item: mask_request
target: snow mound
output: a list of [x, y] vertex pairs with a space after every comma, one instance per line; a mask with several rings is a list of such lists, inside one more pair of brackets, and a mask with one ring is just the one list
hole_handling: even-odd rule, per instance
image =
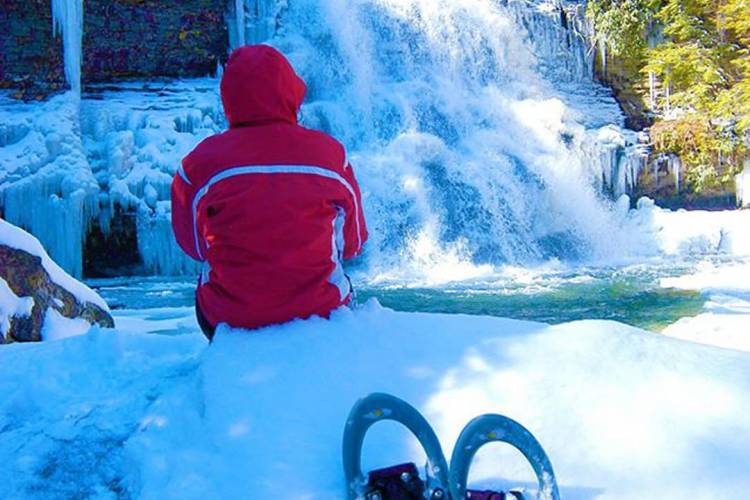
[[[587, 321], [554, 326], [495, 318], [393, 312], [371, 302], [359, 310], [337, 310], [330, 321], [311, 319], [250, 333], [222, 328], [210, 349], [198, 332], [175, 336], [91, 331], [88, 335], [47, 344], [10, 346], [0, 351], [0, 457], [8, 475], [0, 485], [0, 497], [46, 496], [133, 496], [143, 498], [344, 498], [340, 439], [348, 411], [357, 398], [374, 391], [390, 392], [413, 403], [434, 425], [448, 455], [462, 426], [480, 412], [504, 413], [528, 426], [546, 448], [558, 474], [564, 499], [637, 498], [647, 491], [649, 498], [741, 498], [750, 486], [745, 466], [750, 460], [750, 355], [680, 341], [611, 322]], [[414, 441], [399, 427], [379, 424], [365, 442], [364, 466], [369, 468], [422, 458]], [[531, 484], [532, 472], [520, 457], [490, 446], [477, 456], [474, 484]], [[16, 374], [24, 373], [25, 383], [19, 385]], [[694, 488], [698, 477], [704, 489]]]

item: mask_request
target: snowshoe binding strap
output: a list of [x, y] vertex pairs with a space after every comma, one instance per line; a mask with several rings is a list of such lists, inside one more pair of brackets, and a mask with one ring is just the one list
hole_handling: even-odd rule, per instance
[[425, 485], [419, 476], [417, 468], [413, 463], [409, 463], [372, 471], [369, 474], [369, 482], [364, 497], [367, 500], [424, 500]]
[[[347, 491], [347, 499], [352, 500], [377, 500], [378, 492], [369, 487], [380, 481], [384, 484], [392, 484], [394, 471], [399, 470], [399, 480], [412, 486], [418, 486], [422, 488], [420, 499], [443, 500], [447, 498], [448, 488], [448, 467], [438, 439], [430, 425], [416, 409], [404, 401], [388, 394], [374, 393], [358, 401], [352, 409], [347, 420], [343, 440], [343, 460]], [[412, 474], [416, 473], [416, 467], [410, 464], [380, 470], [370, 474], [370, 481], [366, 480], [361, 468], [361, 454], [365, 436], [370, 427], [376, 423], [386, 419], [400, 423], [412, 432], [418, 440], [427, 454], [426, 480], [423, 484], [417, 473], [415, 478], [400, 477], [402, 472]], [[385, 499], [384, 495], [388, 491], [380, 491], [381, 498]], [[412, 481], [417, 478], [422, 485]]]
[[[451, 458], [450, 481], [451, 499], [460, 500], [476, 497], [467, 495], [467, 483], [471, 463], [477, 451], [483, 446], [491, 442], [503, 442], [509, 444], [521, 452], [531, 465], [537, 476], [539, 490], [537, 500], [560, 500], [559, 492], [551, 462], [540, 444], [529, 431], [520, 424], [510, 418], [499, 415], [488, 414], [473, 419], [462, 431], [456, 444]], [[513, 499], [517, 493], [513, 492], [513, 496], [505, 495], [506, 499]], [[473, 491], [472, 494], [487, 494], [490, 492], [481, 492]]]

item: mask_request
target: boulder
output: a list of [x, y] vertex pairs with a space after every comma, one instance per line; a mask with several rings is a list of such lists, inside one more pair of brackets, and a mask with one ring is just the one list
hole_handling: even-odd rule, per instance
[[114, 322], [104, 301], [93, 291], [67, 274], [48, 257], [38, 240], [28, 233], [0, 219], [0, 343], [38, 341], [64, 337], [85, 332], [91, 324], [109, 328], [114, 327]]

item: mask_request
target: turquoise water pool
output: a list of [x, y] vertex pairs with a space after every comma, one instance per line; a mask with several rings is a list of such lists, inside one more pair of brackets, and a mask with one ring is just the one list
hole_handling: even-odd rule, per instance
[[[693, 264], [662, 263], [646, 265], [569, 269], [561, 271], [543, 271], [494, 277], [490, 280], [454, 283], [436, 287], [420, 287], [396, 283], [373, 285], [355, 279], [356, 301], [362, 303], [375, 297], [385, 306], [396, 310], [485, 315], [539, 321], [553, 324], [583, 319], [601, 319], [614, 320], [656, 332], [683, 317], [698, 315], [707, 301], [699, 292], [665, 288], [659, 283], [662, 278], [677, 276], [692, 272]], [[114, 309], [144, 309], [193, 305], [194, 283], [183, 278], [144, 278], [131, 277], [88, 281]]]

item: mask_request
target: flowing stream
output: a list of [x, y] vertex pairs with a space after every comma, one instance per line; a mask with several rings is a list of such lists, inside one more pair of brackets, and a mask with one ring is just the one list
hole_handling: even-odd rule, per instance
[[[696, 262], [688, 264], [635, 265], [622, 267], [550, 269], [531, 270], [522, 268], [505, 269], [505, 274], [481, 280], [458, 282], [441, 286], [417, 286], [393, 283], [389, 285], [362, 283], [356, 291], [356, 304], [362, 304], [375, 297], [384, 306], [400, 311], [458, 313], [525, 319], [555, 324], [582, 319], [604, 319], [617, 321], [654, 331], [659, 331], [682, 318], [699, 314], [707, 299], [697, 291], [663, 288], [660, 283], [662, 279], [680, 276], [693, 271]], [[115, 278], [90, 280], [88, 284], [95, 288], [118, 314], [124, 311], [133, 314], [151, 308], [157, 314], [171, 314], [169, 310], [175, 307], [177, 316], [186, 314], [178, 309], [194, 305], [195, 283], [179, 278]]]

